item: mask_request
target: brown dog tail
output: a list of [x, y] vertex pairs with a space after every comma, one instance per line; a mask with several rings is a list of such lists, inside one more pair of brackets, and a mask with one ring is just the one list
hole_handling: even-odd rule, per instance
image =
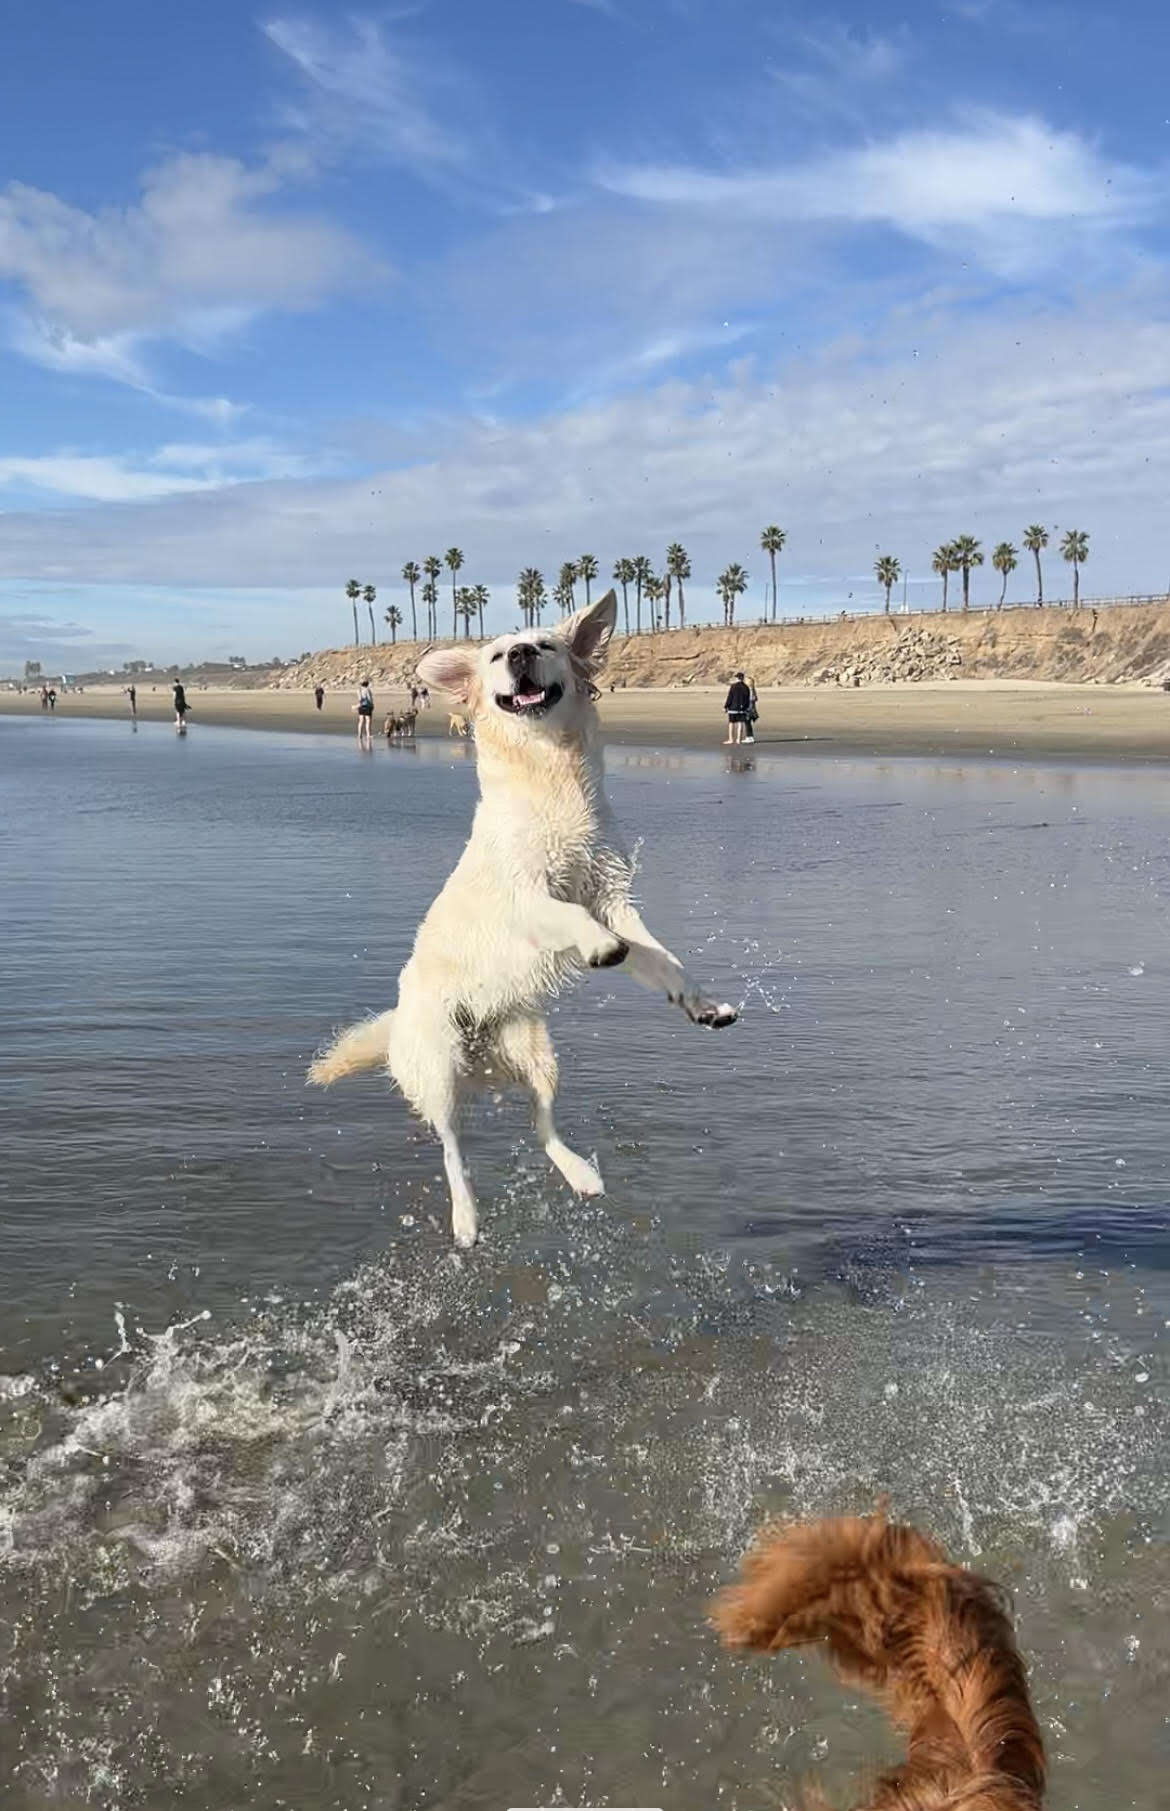
[[1002, 1594], [992, 1583], [949, 1563], [938, 1545], [911, 1527], [890, 1524], [880, 1516], [799, 1523], [764, 1529], [743, 1562], [741, 1582], [716, 1599], [712, 1619], [727, 1645], [772, 1650], [825, 1640], [840, 1677], [881, 1693], [895, 1721], [910, 1732], [908, 1759], [881, 1779], [863, 1811], [1039, 1811], [1046, 1781], [1043, 1746]]
[[393, 1009], [362, 1021], [341, 1032], [327, 1048], [316, 1056], [308, 1071], [308, 1082], [324, 1087], [351, 1074], [384, 1066], [388, 1061], [389, 1039], [394, 1013]]

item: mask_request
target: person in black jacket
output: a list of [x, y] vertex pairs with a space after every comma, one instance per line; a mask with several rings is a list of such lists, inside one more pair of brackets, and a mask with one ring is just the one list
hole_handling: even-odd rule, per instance
[[725, 741], [727, 745], [743, 744], [749, 725], [749, 715], [751, 708], [751, 691], [745, 680], [744, 672], [738, 672], [727, 694], [724, 707], [728, 722], [729, 734]]

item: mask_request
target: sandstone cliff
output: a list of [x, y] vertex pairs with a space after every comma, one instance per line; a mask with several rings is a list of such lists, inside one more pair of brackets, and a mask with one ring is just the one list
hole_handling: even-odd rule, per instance
[[[1155, 686], [1170, 678], [1170, 601], [1079, 609], [1016, 607], [1002, 611], [878, 616], [726, 629], [711, 625], [614, 640], [606, 680], [628, 688], [720, 685], [741, 668], [759, 685], [890, 684], [959, 677], [1102, 683], [1140, 680]], [[355, 684], [366, 673], [382, 687], [407, 685], [424, 643], [399, 642], [374, 648], [325, 650], [274, 675], [272, 683], [282, 689]]]

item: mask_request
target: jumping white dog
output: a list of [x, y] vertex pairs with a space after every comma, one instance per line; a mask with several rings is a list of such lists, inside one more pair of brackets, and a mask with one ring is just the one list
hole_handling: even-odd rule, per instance
[[735, 1022], [735, 1010], [706, 998], [673, 955], [650, 934], [630, 898], [634, 870], [618, 839], [603, 792], [603, 768], [594, 684], [616, 623], [616, 597], [612, 591], [550, 632], [534, 630], [500, 637], [478, 650], [454, 647], [431, 651], [419, 662], [419, 678], [453, 696], [473, 720], [481, 796], [465, 852], [417, 932], [412, 955], [400, 974], [398, 1007], [343, 1031], [310, 1067], [309, 1080], [325, 1085], [354, 1072], [385, 1066], [409, 1103], [440, 1138], [451, 1196], [454, 1242], [468, 1248], [477, 1240], [477, 1209], [456, 1134], [460, 1099], [476, 1087], [518, 1081], [532, 1092], [537, 1133], [548, 1158], [577, 1193], [597, 1196], [605, 1186], [594, 1165], [562, 1143], [553, 1120], [558, 1065], [539, 1004], [583, 968], [620, 966], [642, 985], [663, 994], [696, 1024], [721, 1027]]

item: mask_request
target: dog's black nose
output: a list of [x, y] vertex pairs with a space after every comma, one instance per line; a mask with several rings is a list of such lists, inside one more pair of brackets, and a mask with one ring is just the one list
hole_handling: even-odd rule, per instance
[[537, 658], [537, 650], [534, 645], [526, 643], [512, 645], [508, 652], [507, 659], [509, 667], [515, 670], [527, 666]]

